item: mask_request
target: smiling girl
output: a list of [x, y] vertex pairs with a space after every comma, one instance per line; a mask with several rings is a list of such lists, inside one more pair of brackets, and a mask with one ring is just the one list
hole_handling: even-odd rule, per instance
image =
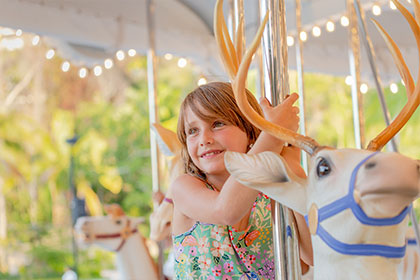
[[[178, 137], [184, 147], [182, 152], [186, 174], [180, 176], [172, 184], [174, 206], [173, 227], [173, 238], [175, 253], [175, 279], [275, 279], [274, 256], [272, 249], [271, 216], [271, 200], [257, 191], [245, 187], [231, 177], [224, 165], [224, 152], [231, 151], [253, 154], [268, 151], [280, 153], [298, 176], [306, 176], [300, 166], [300, 151], [293, 147], [285, 147], [283, 142], [256, 128], [246, 119], [237, 106], [230, 83], [214, 82], [199, 87], [187, 95], [181, 106], [178, 124]], [[292, 94], [280, 106], [272, 107], [266, 99], [261, 100], [261, 108], [252, 94], [247, 90], [248, 101], [253, 108], [267, 119], [292, 130], [298, 130], [298, 108], [292, 105], [298, 98], [297, 94]], [[302, 216], [295, 214], [298, 227], [302, 267], [306, 268], [308, 264], [312, 265], [312, 249], [309, 232]]]

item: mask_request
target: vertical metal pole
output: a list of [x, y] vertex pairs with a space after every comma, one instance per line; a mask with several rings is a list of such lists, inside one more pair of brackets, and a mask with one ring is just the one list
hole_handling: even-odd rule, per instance
[[[382, 110], [384, 115], [386, 125], [389, 126], [390, 124], [390, 115], [386, 105], [384, 95], [381, 86], [379, 76], [377, 72], [377, 68], [375, 62], [375, 55], [370, 38], [367, 32], [365, 23], [364, 16], [360, 8], [359, 0], [354, 0], [354, 4], [355, 10], [357, 14], [359, 22], [359, 28], [364, 45], [368, 55], [369, 60], [369, 64], [374, 78], [378, 93], [379, 98], [381, 103]], [[420, 253], [420, 231], [418, 226], [418, 222], [415, 211], [413, 206], [410, 213], [411, 221], [413, 225], [414, 230], [417, 242], [418, 250]], [[393, 152], [398, 152], [398, 148], [393, 137], [390, 142], [391, 146], [390, 147]]]
[[[148, 36], [149, 46], [147, 54], [147, 72], [148, 88], [149, 110], [149, 120], [150, 124], [158, 122], [157, 105], [157, 85], [156, 64], [155, 49], [156, 51], [155, 38], [155, 0], [147, 0], [147, 18]], [[150, 144], [151, 154], [152, 176], [152, 187], [154, 192], [160, 191], [159, 178], [159, 158], [157, 146], [157, 141], [154, 133], [150, 129]], [[164, 263], [163, 253], [164, 247], [161, 241], [159, 243], [159, 252], [158, 261], [159, 275], [160, 279], [164, 279], [163, 270], [163, 261]]]
[[[72, 196], [71, 207], [72, 222], [71, 226], [72, 236], [72, 246], [73, 260], [74, 262], [72, 270], [78, 275], [78, 245], [76, 241], [73, 229], [74, 226], [78, 217], [85, 215], [84, 210], [84, 201], [79, 200], [77, 197], [77, 192], [74, 181], [74, 146], [78, 140], [78, 136], [74, 135], [74, 137], [66, 140], [66, 141], [70, 146], [70, 154], [69, 177], [69, 185]], [[83, 210], [79, 208], [83, 206]]]
[[349, 58], [350, 70], [352, 79], [351, 90], [352, 96], [353, 118], [354, 128], [355, 144], [358, 149], [362, 149], [365, 145], [364, 124], [362, 95], [360, 91], [360, 75], [360, 43], [358, 30], [357, 25], [357, 18], [355, 10], [351, 0], [346, 0], [348, 14], [350, 23], [349, 28], [349, 43], [351, 47], [349, 49]]
[[[361, 11], [360, 6], [359, 0], [354, 0], [354, 5], [357, 16], [358, 17], [359, 29], [362, 40], [368, 56], [369, 63], [375, 83], [380, 101], [386, 125], [390, 125], [390, 115], [386, 106], [385, 100], [382, 88], [380, 79], [375, 61], [375, 55], [372, 43], [369, 36], [367, 32], [364, 16]], [[390, 142], [392, 151], [397, 151], [397, 146], [393, 137]]]
[[[283, 0], [265, 0], [260, 2], [260, 13], [262, 17], [269, 9], [269, 15], [268, 24], [263, 35], [263, 53], [265, 90], [266, 96], [275, 107], [289, 92], [288, 71], [287, 43], [286, 36], [285, 8]], [[297, 237], [297, 229], [292, 212], [287, 208], [275, 202], [275, 206], [272, 212], [273, 232], [273, 238], [275, 258], [276, 279], [300, 279], [301, 273]]]
[[[258, 99], [262, 97], [265, 97], [264, 84], [264, 79], [263, 60], [263, 55], [262, 46], [260, 46], [256, 52], [257, 70], [256, 88], [256, 92]], [[258, 22], [262, 21], [261, 20], [261, 16], [259, 12], [258, 14]], [[257, 1], [256, 3], [257, 7], [254, 7], [258, 9], [260, 4]]]
[[[297, 32], [296, 53], [297, 76], [298, 78], [298, 89], [300, 97], [299, 99], [300, 117], [300, 131], [302, 135], [306, 135], [305, 104], [304, 78], [304, 70], [303, 47], [303, 43], [299, 35], [302, 30], [301, 17], [301, 0], [296, 0], [295, 4], [296, 14], [296, 28]], [[306, 174], [308, 174], [308, 156], [306, 152], [302, 151], [301, 154], [302, 161], [302, 165]]]

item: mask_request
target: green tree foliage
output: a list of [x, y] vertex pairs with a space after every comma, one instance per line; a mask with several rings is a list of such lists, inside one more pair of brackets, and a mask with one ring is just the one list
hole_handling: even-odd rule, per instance
[[[136, 57], [120, 63], [100, 77], [96, 77], [91, 73], [86, 79], [79, 79], [76, 68], [65, 74], [60, 69], [61, 59], [57, 57], [50, 61], [40, 63], [36, 56], [43, 51], [31, 49], [30, 61], [22, 61], [20, 56], [29, 50], [0, 54], [2, 59], [1, 69], [11, 75], [3, 77], [3, 85], [9, 85], [5, 91], [10, 91], [23, 80], [32, 61], [37, 61], [31, 80], [7, 107], [0, 103], [0, 190], [6, 201], [5, 213], [7, 218], [7, 236], [0, 238], [0, 250], [4, 253], [0, 258], [0, 273], [9, 273], [6, 261], [15, 251], [20, 253], [21, 267], [20, 274], [25, 280], [40, 277], [60, 276], [66, 267], [73, 265], [71, 238], [69, 171], [70, 155], [74, 160], [74, 181], [76, 186], [86, 185], [96, 193], [102, 203], [120, 203], [128, 215], [148, 217], [152, 210], [149, 118], [146, 64], [146, 57]], [[191, 65], [180, 71], [175, 60], [159, 62], [158, 95], [159, 118], [164, 125], [172, 129], [176, 129], [177, 109], [184, 95], [195, 87], [199, 72]], [[97, 253], [94, 258], [82, 251], [80, 258], [80, 274], [85, 276], [96, 277], [101, 269], [113, 263], [107, 252]], [[78, 135], [78, 140], [72, 149], [66, 140]], [[148, 236], [148, 222], [139, 228], [144, 235]], [[42, 104], [36, 104], [31, 99], [40, 96], [44, 98]], [[4, 102], [8, 96], [0, 96]]]

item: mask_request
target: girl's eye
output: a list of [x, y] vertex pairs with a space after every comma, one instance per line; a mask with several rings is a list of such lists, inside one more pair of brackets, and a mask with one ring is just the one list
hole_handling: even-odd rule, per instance
[[197, 129], [195, 128], [192, 128], [188, 129], [188, 135], [192, 135], [196, 133], [197, 131]]
[[226, 124], [220, 121], [215, 121], [213, 125], [215, 127], [221, 127], [225, 125]]

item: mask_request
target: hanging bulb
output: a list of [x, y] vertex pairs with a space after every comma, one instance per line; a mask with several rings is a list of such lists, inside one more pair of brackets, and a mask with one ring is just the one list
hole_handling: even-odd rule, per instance
[[109, 58], [105, 60], [104, 63], [104, 67], [107, 69], [111, 69], [113, 67], [113, 63], [112, 59]]
[[327, 20], [326, 27], [327, 31], [329, 32], [333, 32], [335, 29], [335, 25], [333, 21], [329, 20], [328, 22]]
[[312, 33], [314, 37], [319, 37], [321, 34], [321, 28], [318, 26], [314, 26], [312, 30]]
[[199, 86], [206, 84], [207, 82], [206, 78], [203, 77], [199, 79], [197, 83], [198, 87]]
[[33, 37], [32, 40], [32, 45], [37, 46], [40, 41], [40, 37], [37, 35]]
[[394, 3], [390, 0], [389, 3], [389, 5], [392, 10], [396, 10], [397, 9]]
[[289, 47], [294, 45], [294, 40], [293, 36], [289, 36], [291, 35], [287, 36], [287, 44]]
[[53, 49], [51, 49], [47, 51], [46, 54], [46, 59], [50, 60], [51, 59], [53, 58], [55, 54], [55, 50]]
[[95, 76], [99, 76], [101, 75], [103, 71], [102, 72], [102, 67], [98, 65], [94, 67], [94, 74]]
[[83, 79], [84, 78], [87, 76], [87, 69], [83, 67], [83, 69], [82, 67], [79, 71], [79, 77]]
[[125, 59], [125, 55], [124, 51], [120, 50], [116, 52], [116, 58], [120, 61], [124, 60]]
[[135, 56], [136, 54], [136, 50], [134, 49], [129, 49], [128, 51], [128, 55], [131, 57]]
[[347, 27], [349, 24], [349, 20], [346, 16], [342, 16], [340, 19], [340, 22], [342, 26]]
[[381, 8], [378, 4], [374, 4], [372, 7], [372, 12], [375, 16], [379, 16], [381, 13]]
[[368, 85], [366, 83], [362, 83], [360, 87], [360, 91], [362, 94], [366, 94], [368, 90]]
[[390, 86], [390, 91], [395, 94], [398, 92], [398, 87], [396, 83], [391, 83]]
[[62, 64], [61, 68], [63, 72], [68, 72], [70, 68], [70, 63], [68, 61], [64, 61]]
[[184, 68], [187, 64], [187, 60], [184, 58], [180, 58], [178, 61], [177, 65], [179, 66], [177, 67]]
[[305, 42], [307, 39], [307, 33], [305, 31], [301, 31], [299, 35], [301, 41]]

